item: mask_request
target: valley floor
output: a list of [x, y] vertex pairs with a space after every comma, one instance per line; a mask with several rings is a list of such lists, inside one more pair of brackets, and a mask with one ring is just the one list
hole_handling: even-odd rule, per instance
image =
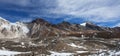
[[102, 39], [104, 38], [95, 38], [83, 37], [85, 38], [77, 37], [49, 37], [41, 40], [39, 39], [27, 39], [27, 38], [23, 40], [24, 39], [20, 39], [6, 40], [0, 40], [0, 56], [4, 55], [11, 56], [9, 55], [22, 56], [38, 56], [42, 55], [45, 56], [43, 55], [54, 56], [72, 56], [70, 55], [76, 56], [80, 55], [81, 56], [119, 56], [120, 54], [120, 38]]

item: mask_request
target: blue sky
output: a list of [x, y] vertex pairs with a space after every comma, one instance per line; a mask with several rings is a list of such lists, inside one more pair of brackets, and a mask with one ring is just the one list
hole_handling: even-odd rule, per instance
[[73, 23], [81, 23], [86, 21], [90, 21], [102, 26], [109, 26], [111, 27], [116, 26], [120, 26], [120, 0], [0, 0], [0, 16], [12, 22], [21, 21], [27, 22], [32, 20], [36, 18], [43, 18], [48, 21], [52, 23], [59, 23], [63, 21], [67, 21]]

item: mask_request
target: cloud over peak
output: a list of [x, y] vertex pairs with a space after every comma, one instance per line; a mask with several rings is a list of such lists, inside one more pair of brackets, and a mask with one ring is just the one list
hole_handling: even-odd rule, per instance
[[120, 8], [120, 0], [113, 0], [115, 1], [111, 0], [71, 0], [73, 1], [67, 0], [62, 0], [64, 1], [58, 0], [58, 7], [57, 7], [55, 12], [58, 13], [64, 14], [71, 15], [78, 17], [85, 17], [89, 19], [90, 21], [101, 22], [105, 22], [118, 20], [118, 19], [120, 16], [120, 10], [119, 12]]
[[[19, 12], [24, 15], [21, 15], [20, 16], [20, 17], [19, 17], [15, 15], [12, 15], [18, 17], [19, 18], [23, 17], [27, 18], [28, 17], [28, 18], [39, 17], [45, 17], [54, 18], [58, 18], [62, 17], [62, 19], [65, 20], [66, 20], [66, 18], [63, 18], [64, 16], [70, 16], [70, 18], [67, 18], [67, 20], [74, 20], [74, 18], [77, 18], [78, 20], [82, 19], [80, 20], [86, 20], [86, 19], [90, 21], [97, 22], [113, 22], [120, 21], [120, 0], [0, 0], [0, 12], [1, 12], [0, 15], [6, 15], [10, 16], [12, 14], [7, 13], [10, 11], [13, 11], [14, 13], [19, 15]], [[4, 9], [5, 13], [1, 11], [3, 11]], [[27, 16], [23, 16], [25, 15], [24, 14], [27, 15]]]

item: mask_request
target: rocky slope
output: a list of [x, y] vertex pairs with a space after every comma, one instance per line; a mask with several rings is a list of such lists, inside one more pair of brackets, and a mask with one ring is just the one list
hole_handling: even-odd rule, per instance
[[120, 35], [119, 37], [120, 31], [120, 27], [111, 28], [107, 27], [104, 27], [98, 26], [90, 22], [86, 22], [81, 24], [72, 24], [68, 22], [65, 22], [65, 21], [58, 24], [52, 24], [40, 18], [36, 19], [31, 22], [25, 23], [20, 22], [14, 23], [12, 23], [2, 18], [0, 18], [0, 49], [5, 50], [17, 51], [22, 52], [31, 52], [28, 54], [20, 54], [20, 56], [35, 55], [33, 56], [48, 55], [53, 56], [57, 55], [68, 56], [72, 55], [77, 56], [79, 55], [84, 56], [90, 56], [88, 55], [94, 56], [98, 56], [105, 55], [103, 56], [116, 55], [120, 55]]

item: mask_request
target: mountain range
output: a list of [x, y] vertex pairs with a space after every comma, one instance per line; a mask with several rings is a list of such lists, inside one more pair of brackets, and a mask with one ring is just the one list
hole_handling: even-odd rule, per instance
[[[72, 53], [72, 55], [77, 55], [75, 56], [82, 55], [95, 55], [99, 56], [104, 55], [120, 55], [119, 50], [120, 52], [120, 27], [116, 27], [112, 28], [108, 27], [99, 26], [91, 22], [87, 22], [80, 24], [74, 24], [64, 21], [58, 24], [52, 24], [45, 20], [40, 18], [38, 18], [30, 22], [18, 22], [14, 23], [10, 22], [9, 21], [4, 19], [5, 18], [0, 17], [0, 49], [7, 50], [17, 51], [24, 52], [29, 52], [30, 50], [31, 54], [30, 55], [38, 56], [42, 54], [54, 56], [59, 54], [60, 56], [62, 52], [63, 53]], [[27, 53], [26, 55], [21, 55], [24, 56], [28, 55]]]
[[80, 37], [81, 35], [85, 35], [86, 37], [90, 37], [94, 36], [94, 33], [97, 37], [108, 38], [120, 38], [120, 36], [118, 36], [120, 33], [120, 27], [111, 28], [109, 27], [104, 27], [98, 26], [90, 22], [86, 22], [81, 24], [72, 24], [68, 22], [66, 22], [64, 21], [58, 24], [52, 24], [47, 21], [43, 20], [45, 19], [38, 18], [34, 20], [31, 22], [26, 22], [28, 23], [22, 22], [20, 22], [12, 23], [2, 18], [0, 18], [0, 37], [3, 38], [18, 38], [22, 37], [21, 38], [25, 37], [36, 38], [44, 37], [55, 36], [76, 36]]

